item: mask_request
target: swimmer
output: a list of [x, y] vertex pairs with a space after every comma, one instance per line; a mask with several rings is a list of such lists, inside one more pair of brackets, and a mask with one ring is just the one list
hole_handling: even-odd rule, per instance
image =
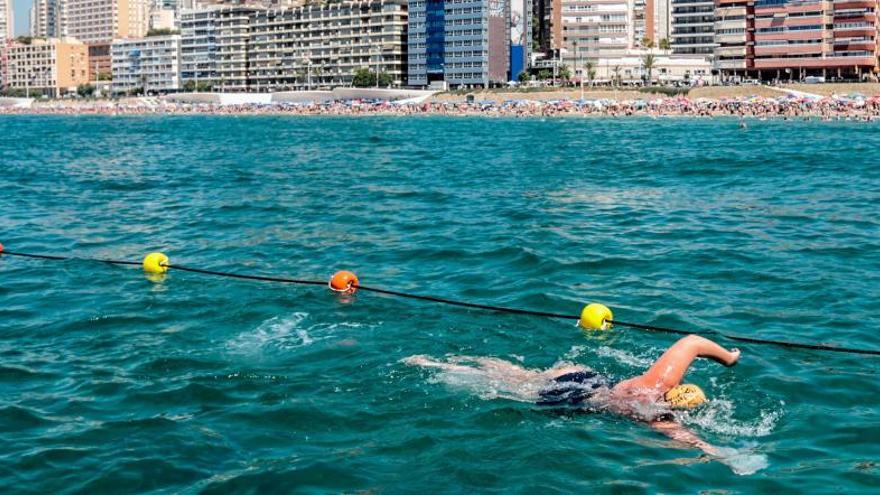
[[675, 421], [670, 409], [697, 405], [706, 399], [702, 392], [696, 385], [681, 385], [682, 380], [693, 361], [698, 358], [708, 358], [728, 367], [735, 365], [741, 356], [738, 349], [727, 350], [712, 341], [698, 335], [689, 335], [679, 340], [662, 354], [645, 373], [614, 384], [585, 366], [562, 364], [543, 371], [530, 369], [496, 358], [457, 356], [441, 361], [419, 355], [403, 359], [404, 364], [437, 369], [450, 373], [456, 373], [463, 377], [482, 378], [500, 391], [499, 396], [533, 402], [539, 405], [593, 412], [609, 412], [647, 423], [656, 430], [676, 441], [699, 449], [711, 456], [723, 460], [732, 450], [714, 446], [702, 440], [693, 432]]

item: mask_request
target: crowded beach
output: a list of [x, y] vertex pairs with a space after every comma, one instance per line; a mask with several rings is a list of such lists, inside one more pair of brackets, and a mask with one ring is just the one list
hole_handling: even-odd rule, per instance
[[31, 106], [0, 105], [0, 115], [21, 114], [62, 115], [186, 115], [194, 114], [225, 115], [320, 115], [343, 116], [370, 115], [396, 116], [431, 115], [500, 117], [613, 117], [638, 116], [654, 118], [667, 117], [736, 117], [742, 119], [777, 119], [786, 120], [857, 121], [872, 122], [880, 117], [880, 94], [869, 96], [859, 93], [823, 96], [793, 92], [771, 96], [699, 97], [677, 96], [669, 97], [651, 94], [622, 98], [571, 98], [566, 95], [558, 99], [530, 99], [527, 94], [515, 99], [478, 99], [474, 96], [447, 94], [418, 101], [406, 100], [398, 101], [354, 99], [314, 102], [247, 103], [231, 104], [182, 102], [160, 97], [129, 98], [118, 100], [60, 100], [36, 101]]

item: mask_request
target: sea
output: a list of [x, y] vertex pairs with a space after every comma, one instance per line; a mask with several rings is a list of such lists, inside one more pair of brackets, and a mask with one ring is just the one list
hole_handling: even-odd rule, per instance
[[61, 256], [64, 261], [0, 256], [0, 492], [6, 494], [253, 493], [876, 493], [880, 482], [880, 357], [716, 340], [742, 350], [741, 362], [730, 369], [702, 359], [692, 366], [686, 381], [702, 386], [710, 400], [705, 406], [676, 414], [677, 421], [727, 454], [718, 459], [671, 440], [642, 423], [610, 414], [547, 410], [495, 382], [406, 365], [405, 358], [491, 357], [536, 370], [567, 362], [587, 366], [615, 381], [640, 374], [680, 336], [617, 326], [608, 331], [583, 331], [572, 320], [503, 313], [367, 292], [339, 296], [323, 286], [236, 279], [171, 269], [164, 277], [148, 276], [138, 267], [94, 262], [94, 258], [139, 262], [149, 252], [164, 252], [174, 264], [214, 271], [324, 282], [337, 270], [354, 270], [362, 285], [427, 296], [576, 316], [588, 302], [604, 303], [621, 320], [684, 330], [880, 350], [880, 124], [751, 120], [743, 130], [736, 119], [392, 117], [201, 116], [6, 116], [0, 117], [0, 240], [6, 251]]

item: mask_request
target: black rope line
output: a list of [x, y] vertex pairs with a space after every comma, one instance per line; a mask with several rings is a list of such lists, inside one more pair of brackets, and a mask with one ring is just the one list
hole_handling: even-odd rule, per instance
[[853, 348], [822, 344], [810, 344], [786, 341], [767, 339], [761, 339], [724, 333], [714, 330], [697, 331], [691, 332], [671, 328], [628, 322], [614, 319], [608, 322], [617, 325], [650, 331], [683, 335], [693, 334], [718, 336], [729, 340], [755, 344], [774, 345], [784, 347], [835, 352], [880, 356], [880, 350]]
[[[715, 330], [691, 331], [624, 321], [614, 319], [607, 322], [616, 325], [647, 331], [681, 335], [711, 335], [746, 343], [821, 351], [880, 356], [880, 350], [844, 347], [822, 344], [812, 344], [748, 337], [723, 333]], [[352, 287], [358, 290], [404, 298], [469, 308], [493, 311], [504, 313], [540, 317], [574, 320], [580, 320], [579, 316], [574, 315], [506, 307], [460, 301], [432, 296], [415, 294], [367, 286], [358, 285]], [[325, 286], [328, 282], [320, 281], [242, 274], [168, 264], [167, 269], [238, 279], [316, 286]], [[88, 258], [80, 258], [5, 251], [0, 251], [0, 256], [6, 255], [56, 261], [76, 260], [96, 262], [115, 265], [142, 266], [141, 262]]]
[[283, 278], [263, 276], [239, 274], [234, 273], [208, 270], [178, 265], [167, 265], [168, 269], [178, 270], [188, 272], [225, 277], [240, 279], [285, 283], [304, 285], [327, 285], [327, 282]]
[[458, 301], [431, 296], [419, 295], [372, 287], [358, 285], [353, 287], [359, 290], [372, 292], [404, 298], [434, 302], [449, 305], [494, 311], [506, 313], [551, 318], [579, 320], [578, 316], [573, 315], [513, 308]]

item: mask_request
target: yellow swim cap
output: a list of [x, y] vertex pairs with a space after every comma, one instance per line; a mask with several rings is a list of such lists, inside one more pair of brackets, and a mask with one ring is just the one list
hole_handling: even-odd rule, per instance
[[703, 391], [697, 386], [693, 384], [682, 384], [668, 390], [664, 396], [665, 400], [674, 407], [683, 408], [694, 408], [706, 402], [706, 397]]

